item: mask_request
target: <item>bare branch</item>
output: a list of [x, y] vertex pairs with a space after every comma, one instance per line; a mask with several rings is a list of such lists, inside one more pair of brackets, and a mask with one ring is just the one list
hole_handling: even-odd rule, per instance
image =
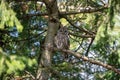
[[35, 80], [35, 77], [29, 72], [25, 70], [25, 71], [29, 76], [30, 74], [30, 77], [34, 80]]
[[69, 32], [69, 34], [77, 37], [86, 38], [94, 38], [96, 36], [94, 35], [80, 35]]
[[[94, 8], [86, 7], [88, 8], [81, 8], [79, 11], [75, 12], [76, 11], [70, 12], [59, 12], [60, 17], [61, 16], [66, 15], [73, 15], [83, 13], [89, 13], [98, 12], [103, 10], [108, 9], [108, 7]], [[27, 17], [40, 16], [45, 16], [49, 14], [46, 12], [45, 13], [41, 13], [31, 14], [27, 14], [24, 16], [22, 17]]]
[[73, 22], [72, 24], [72, 21], [65, 16], [63, 17], [73, 26], [81, 31], [82, 31], [88, 34], [93, 35], [94, 35], [94, 33], [87, 30], [81, 27], [77, 27], [76, 24], [75, 26]]
[[99, 65], [105, 68], [113, 71], [119, 74], [120, 74], [120, 70], [117, 69], [112, 66], [101, 62], [96, 60], [89, 59], [88, 57], [81, 55], [82, 54], [78, 52], [74, 52], [70, 50], [59, 50], [56, 48], [53, 49], [56, 51], [61, 51], [72, 55], [79, 59], [81, 59], [85, 61], [87, 61], [93, 64]]
[[88, 56], [88, 53], [93, 42], [95, 38], [91, 38], [93, 39], [91, 41], [85, 54], [85, 56]]
[[85, 8], [79, 8], [81, 9], [77, 12], [73, 11], [74, 12], [61, 12], [60, 15], [71, 15], [75, 14], [73, 15], [83, 13], [87, 13], [100, 12], [106, 9], [108, 9], [107, 5], [106, 7], [96, 8], [87, 7]]
[[78, 42], [79, 44], [78, 48], [74, 51], [77, 52], [81, 47], [83, 43], [84, 39], [83, 37], [81, 43]]

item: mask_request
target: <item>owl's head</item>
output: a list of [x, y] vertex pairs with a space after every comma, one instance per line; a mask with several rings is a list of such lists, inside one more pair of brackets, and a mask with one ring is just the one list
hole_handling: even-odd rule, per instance
[[58, 31], [58, 33], [64, 34], [68, 34], [68, 31], [66, 27], [61, 27]]

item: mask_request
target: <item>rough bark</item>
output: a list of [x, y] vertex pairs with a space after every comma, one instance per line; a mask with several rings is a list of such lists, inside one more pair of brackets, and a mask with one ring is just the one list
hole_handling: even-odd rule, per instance
[[47, 9], [49, 18], [48, 23], [48, 29], [47, 34], [45, 40], [44, 46], [44, 50], [42, 52], [41, 58], [39, 62], [40, 62], [38, 71], [37, 76], [37, 80], [48, 80], [48, 79], [50, 76], [51, 75], [49, 70], [48, 69], [50, 66], [51, 68], [51, 61], [53, 53], [53, 49], [52, 49], [54, 45], [53, 44], [54, 37], [56, 33], [59, 26], [59, 12], [57, 6], [57, 1], [55, 0], [46, 0], [42, 1], [46, 4]]

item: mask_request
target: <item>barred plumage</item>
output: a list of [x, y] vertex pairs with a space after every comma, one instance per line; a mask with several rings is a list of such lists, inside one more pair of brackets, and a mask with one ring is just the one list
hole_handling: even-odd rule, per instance
[[[56, 37], [55, 35], [55, 40], [54, 38], [55, 42], [54, 40], [55, 46], [59, 49], [69, 49], [70, 44], [69, 39], [68, 31], [66, 27], [61, 27], [58, 31]], [[66, 58], [68, 56], [66, 52], [64, 57]]]

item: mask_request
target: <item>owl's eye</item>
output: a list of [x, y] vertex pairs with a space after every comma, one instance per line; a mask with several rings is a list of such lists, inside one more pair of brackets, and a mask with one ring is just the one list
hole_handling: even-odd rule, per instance
[[68, 30], [63, 31], [66, 33], [67, 31]]

